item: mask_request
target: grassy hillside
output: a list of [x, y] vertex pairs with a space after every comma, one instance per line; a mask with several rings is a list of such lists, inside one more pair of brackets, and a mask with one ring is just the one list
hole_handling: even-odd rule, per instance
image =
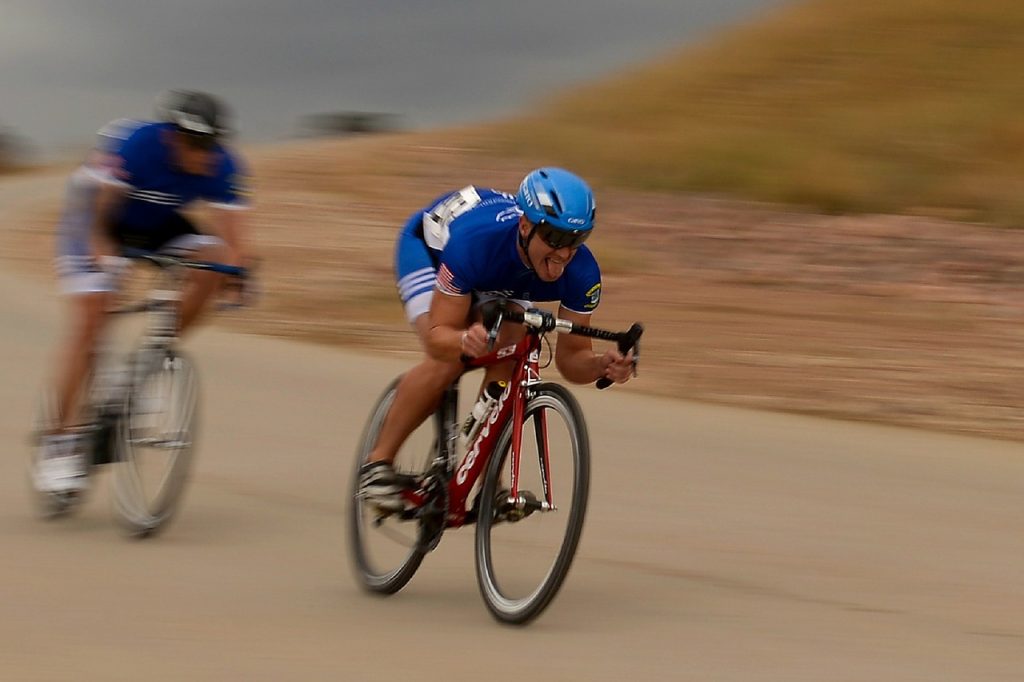
[[758, 199], [795, 203], [830, 212], [915, 212], [1024, 225], [1024, 3], [1016, 0], [815, 0], [796, 4], [657, 63], [569, 94], [506, 130], [517, 151], [563, 163], [623, 186], [649, 189], [723, 192]]

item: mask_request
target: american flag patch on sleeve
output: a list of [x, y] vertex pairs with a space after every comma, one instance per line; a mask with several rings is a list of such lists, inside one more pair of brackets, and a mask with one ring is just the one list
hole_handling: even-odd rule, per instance
[[455, 283], [455, 279], [453, 274], [446, 264], [441, 264], [440, 268], [437, 274], [437, 281], [436, 285], [437, 289], [443, 293], [450, 295], [464, 295], [466, 292], [461, 291]]

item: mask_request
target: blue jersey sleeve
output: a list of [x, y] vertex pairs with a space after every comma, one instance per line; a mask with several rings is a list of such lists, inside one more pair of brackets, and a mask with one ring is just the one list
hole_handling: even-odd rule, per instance
[[470, 230], [455, 232], [450, 238], [441, 254], [436, 286], [439, 291], [446, 294], [459, 296], [468, 294], [477, 286], [478, 276], [473, 258], [472, 237], [474, 236]]
[[561, 299], [560, 304], [571, 311], [584, 314], [592, 313], [599, 306], [601, 294], [601, 279], [600, 270], [595, 258], [585, 244], [577, 252], [563, 276], [566, 280]]

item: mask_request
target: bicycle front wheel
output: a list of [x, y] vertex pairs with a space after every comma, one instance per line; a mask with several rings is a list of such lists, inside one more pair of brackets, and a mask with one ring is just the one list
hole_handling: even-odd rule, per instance
[[[385, 514], [363, 501], [359, 493], [361, 468], [376, 444], [381, 430], [393, 403], [401, 377], [392, 382], [380, 397], [372, 410], [359, 443], [349, 490], [349, 541], [357, 582], [368, 591], [385, 595], [395, 594], [406, 585], [418, 569], [427, 551], [422, 540], [423, 524], [421, 520], [404, 518], [401, 513]], [[404, 443], [395, 462], [396, 472], [415, 478], [421, 477], [432, 463], [437, 448], [436, 421], [428, 418]]]
[[511, 421], [504, 427], [488, 467], [480, 495], [475, 548], [478, 583], [485, 602], [495, 619], [508, 624], [525, 624], [538, 616], [558, 593], [571, 566], [582, 531], [589, 491], [590, 457], [587, 429], [579, 404], [570, 392], [560, 384], [546, 383], [538, 386], [526, 405], [518, 487], [521, 504], [517, 506], [507, 503], [512, 433]]
[[136, 373], [118, 425], [117, 440], [117, 461], [114, 467], [114, 498], [116, 514], [129, 533], [140, 538], [151, 535], [165, 526], [176, 512], [186, 485], [193, 452], [198, 398], [198, 381], [195, 367], [188, 357], [172, 350], [158, 351], [141, 351], [151, 356], [136, 361]]

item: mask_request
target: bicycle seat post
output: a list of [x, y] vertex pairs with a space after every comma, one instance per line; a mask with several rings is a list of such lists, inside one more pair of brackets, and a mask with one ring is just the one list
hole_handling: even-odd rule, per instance
[[161, 283], [150, 292], [149, 297], [152, 304], [150, 322], [147, 329], [146, 340], [149, 345], [166, 345], [178, 335], [178, 325], [179, 307], [182, 297], [179, 285], [181, 278], [168, 271], [164, 271], [161, 277]]

